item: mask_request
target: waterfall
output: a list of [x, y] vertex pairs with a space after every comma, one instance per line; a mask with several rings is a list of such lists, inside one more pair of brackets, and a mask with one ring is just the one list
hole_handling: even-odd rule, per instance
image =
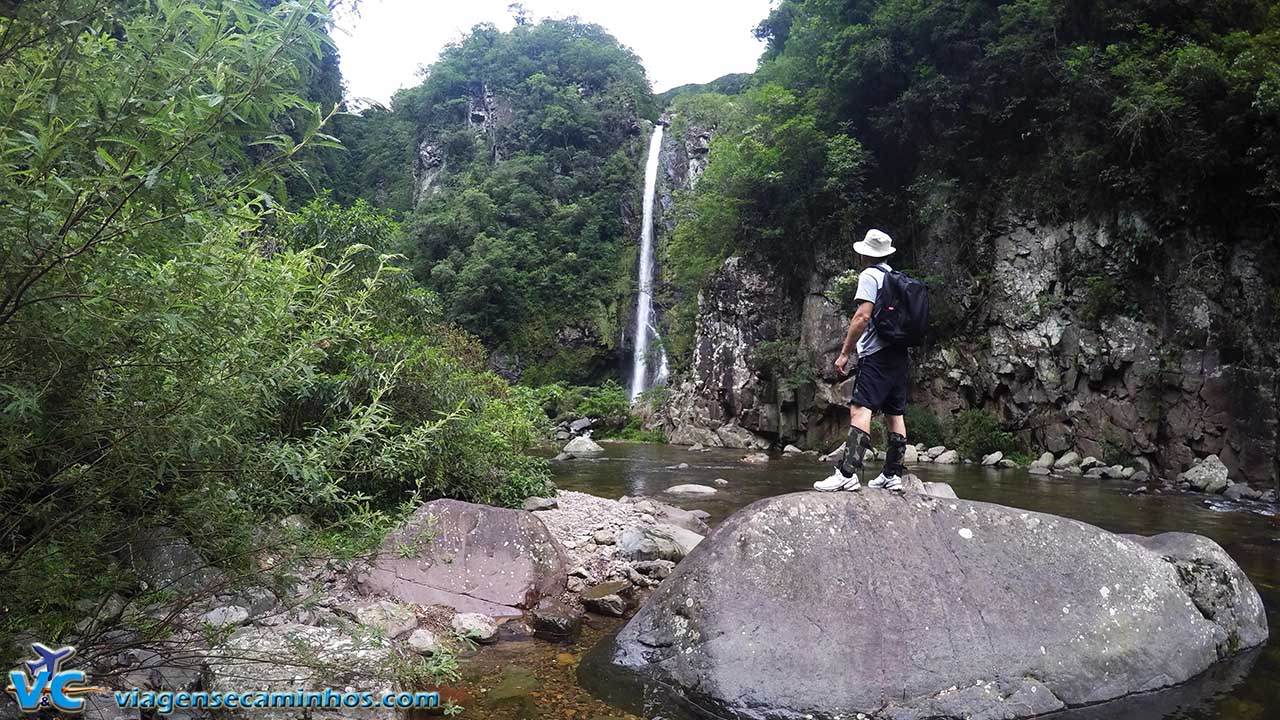
[[642, 223], [640, 240], [641, 248], [638, 271], [638, 297], [635, 324], [633, 330], [633, 370], [631, 378], [630, 399], [634, 402], [642, 392], [655, 384], [661, 384], [666, 380], [668, 369], [666, 352], [659, 344], [656, 370], [651, 377], [648, 365], [650, 342], [659, 338], [652, 319], [652, 302], [653, 280], [656, 266], [653, 244], [653, 213], [662, 139], [664, 126], [658, 123], [654, 128], [649, 145], [645, 171]]

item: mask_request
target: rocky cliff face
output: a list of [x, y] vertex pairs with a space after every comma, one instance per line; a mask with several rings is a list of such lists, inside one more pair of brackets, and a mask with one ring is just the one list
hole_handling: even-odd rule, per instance
[[677, 118], [667, 112], [658, 120], [670, 129], [664, 136], [661, 153], [661, 168], [658, 180], [656, 215], [660, 237], [663, 231], [669, 232], [674, 229], [675, 219], [671, 212], [674, 206], [676, 192], [693, 188], [705, 170], [708, 162], [711, 141], [716, 129], [684, 121], [676, 122]]
[[[471, 87], [467, 100], [466, 126], [484, 140], [494, 162], [500, 161], [507, 153], [501, 141], [501, 132], [513, 123], [514, 115], [510, 102], [497, 94], [486, 83], [478, 82]], [[427, 135], [419, 138], [413, 169], [414, 203], [418, 203], [433, 191], [446, 168], [448, 159], [438, 137]]]
[[[980, 404], [993, 408], [1008, 425], [1020, 428], [1034, 445], [1055, 451], [1073, 449], [1100, 457], [1112, 452], [1147, 457], [1170, 476], [1187, 468], [1196, 458], [1218, 453], [1235, 479], [1274, 484], [1277, 478], [1277, 389], [1280, 385], [1265, 318], [1259, 312], [1268, 302], [1259, 259], [1267, 250], [1248, 241], [1234, 244], [1229, 257], [1215, 262], [1211, 243], [1193, 235], [1158, 237], [1149, 246], [1162, 260], [1142, 259], [1149, 282], [1127, 284], [1116, 297], [1091, 295], [1090, 287], [1113, 275], [1108, 263], [1123, 251], [1120, 238], [1137, 233], [1154, 234], [1137, 215], [1045, 227], [1029, 219], [1010, 215], [994, 228], [985, 244], [993, 253], [989, 307], [984, 308], [986, 336], [960, 338], [925, 355], [918, 369], [918, 398], [942, 410]], [[1082, 257], [1110, 259], [1083, 271], [1076, 265]]]
[[690, 373], [674, 391], [666, 412], [669, 440], [676, 443], [731, 447], [769, 447], [771, 440], [761, 435], [779, 436], [783, 426], [779, 418], [779, 399], [769, 383], [763, 382], [750, 365], [752, 351], [762, 342], [780, 339], [787, 331], [791, 319], [786, 311], [790, 302], [779, 278], [736, 257], [728, 259], [699, 297], [700, 308]]
[[[975, 241], [936, 233], [915, 244], [924, 250], [902, 262], [946, 276], [962, 250], [976, 248], [990, 273], [976, 278], [947, 278], [962, 291], [933, 296], [935, 303], [961, 330], [915, 355], [913, 400], [944, 415], [970, 406], [991, 409], [1030, 446], [1058, 452], [1074, 449], [1087, 455], [1144, 457], [1169, 477], [1187, 468], [1198, 457], [1219, 454], [1235, 480], [1276, 484], [1279, 377], [1274, 358], [1275, 329], [1265, 311], [1272, 301], [1263, 263], [1269, 250], [1262, 243], [1236, 242], [1227, 258], [1214, 259], [1211, 242], [1188, 234], [1161, 237], [1135, 215], [1045, 226], [1025, 217], [1008, 214]], [[849, 388], [835, 377], [832, 365], [847, 320], [823, 294], [843, 267], [820, 260], [802, 290], [786, 292], [781, 281], [739, 257], [726, 262], [700, 298], [697, 355], [689, 377], [676, 387], [666, 420], [672, 441], [726, 444], [748, 436], [720, 431], [726, 425], [749, 431], [752, 444], [767, 441], [821, 447], [843, 431]], [[795, 338], [812, 353], [818, 382], [791, 393], [772, 393], [743, 360], [760, 339]], [[1142, 284], [1122, 279], [1116, 269], [1137, 233], [1148, 238], [1146, 248], [1162, 260], [1140, 259], [1151, 280]]]

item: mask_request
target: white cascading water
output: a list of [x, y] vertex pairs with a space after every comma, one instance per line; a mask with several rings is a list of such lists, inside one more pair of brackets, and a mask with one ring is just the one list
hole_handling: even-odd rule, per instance
[[659, 337], [652, 321], [652, 301], [653, 279], [656, 267], [653, 244], [653, 214], [662, 138], [664, 126], [659, 124], [654, 127], [649, 146], [645, 172], [640, 254], [638, 277], [638, 296], [636, 318], [633, 333], [633, 370], [631, 378], [630, 398], [633, 402], [650, 386], [663, 383], [667, 379], [668, 369], [667, 358], [664, 348], [658, 347], [657, 367], [651, 379], [648, 366], [650, 342]]

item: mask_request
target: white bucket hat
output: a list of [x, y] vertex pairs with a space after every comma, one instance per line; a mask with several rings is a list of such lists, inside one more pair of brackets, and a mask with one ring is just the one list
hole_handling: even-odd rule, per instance
[[892, 238], [887, 234], [877, 229], [870, 229], [863, 240], [854, 244], [855, 251], [864, 256], [877, 257], [885, 257], [894, 253], [895, 249], [892, 245]]

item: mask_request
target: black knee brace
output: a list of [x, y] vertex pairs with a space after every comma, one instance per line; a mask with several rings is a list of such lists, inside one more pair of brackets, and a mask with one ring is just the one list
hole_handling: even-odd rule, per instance
[[905, 473], [905, 466], [903, 462], [907, 443], [905, 436], [895, 433], [889, 433], [888, 443], [884, 473], [888, 476], [900, 476]]
[[843, 456], [838, 466], [839, 470], [846, 476], [850, 476], [862, 470], [864, 463], [863, 459], [866, 451], [872, 448], [872, 443], [869, 434], [859, 428], [851, 425]]

